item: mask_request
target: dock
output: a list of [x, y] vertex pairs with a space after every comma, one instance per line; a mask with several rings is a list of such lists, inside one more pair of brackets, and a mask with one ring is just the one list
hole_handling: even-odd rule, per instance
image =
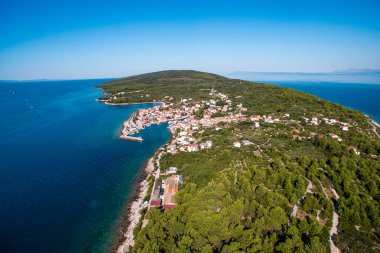
[[134, 141], [141, 141], [139, 142], [143, 141], [143, 138], [139, 137], [135, 137], [126, 135], [121, 135], [120, 138], [122, 139]]

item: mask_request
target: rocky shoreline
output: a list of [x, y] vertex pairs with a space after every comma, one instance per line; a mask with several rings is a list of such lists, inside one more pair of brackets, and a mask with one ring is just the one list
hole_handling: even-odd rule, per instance
[[120, 222], [119, 227], [117, 232], [115, 232], [116, 235], [114, 240], [109, 248], [108, 252], [115, 252], [118, 250], [119, 246], [123, 244], [126, 238], [125, 239], [125, 234], [128, 229], [130, 225], [130, 223], [129, 219], [132, 209], [132, 203], [133, 203], [137, 200], [138, 200], [141, 190], [141, 182], [143, 182], [148, 176], [145, 169], [149, 160], [149, 159], [141, 166], [140, 173], [140, 174], [137, 179], [135, 184], [134, 185], [133, 195], [132, 199], [128, 202], [121, 215], [120, 216]]
[[144, 199], [148, 192], [149, 188], [149, 184], [148, 180], [149, 176], [153, 173], [154, 169], [154, 155], [147, 162], [143, 170], [143, 173], [136, 187], [134, 200], [129, 204], [126, 210], [126, 214], [122, 217], [125, 222], [124, 229], [122, 228], [123, 234], [117, 238], [118, 244], [116, 252], [119, 253], [129, 252], [129, 248], [134, 245], [134, 237], [133, 233], [142, 216], [141, 213], [142, 210], [148, 206], [144, 203]]

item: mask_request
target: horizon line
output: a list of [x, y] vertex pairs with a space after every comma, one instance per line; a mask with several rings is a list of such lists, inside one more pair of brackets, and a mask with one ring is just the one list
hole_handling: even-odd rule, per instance
[[[337, 70], [322, 72], [308, 72], [286, 71], [261, 71], [239, 70], [226, 73], [216, 73], [205, 71], [196, 70], [192, 69], [193, 71], [197, 71], [215, 74], [221, 75], [227, 78], [229, 75], [244, 74], [296, 74], [319, 75], [333, 74], [338, 75], [351, 75], [380, 74], [380, 69], [357, 69], [353, 68], [351, 69], [341, 70]], [[0, 82], [24, 82], [29, 81], [27, 82], [42, 81], [62, 81], [85, 80], [89, 80], [112, 79], [116, 79], [134, 76], [137, 75], [158, 72], [156, 71], [150, 71], [148, 72], [144, 72], [131, 74], [123, 76], [115, 77], [95, 77], [73, 78], [53, 78], [51, 79], [47, 78], [25, 79], [0, 79]], [[162, 71], [171, 71], [169, 70], [159, 70]], [[174, 68], [170, 70], [175, 70]]]

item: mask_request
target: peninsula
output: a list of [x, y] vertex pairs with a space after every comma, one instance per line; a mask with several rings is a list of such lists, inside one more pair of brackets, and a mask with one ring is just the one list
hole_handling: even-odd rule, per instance
[[155, 103], [148, 109], [140, 109], [124, 122], [120, 137], [126, 139], [142, 138], [138, 136], [140, 130], [153, 124], [167, 124], [172, 135], [171, 140], [157, 151], [146, 166], [146, 178], [140, 182], [138, 197], [130, 206], [127, 226], [117, 252], [379, 252], [380, 248], [380, 188], [380, 150], [379, 125], [361, 113], [305, 93], [272, 85], [249, 82], [196, 71], [163, 71], [119, 79], [101, 85], [105, 95], [99, 100], [109, 104]]

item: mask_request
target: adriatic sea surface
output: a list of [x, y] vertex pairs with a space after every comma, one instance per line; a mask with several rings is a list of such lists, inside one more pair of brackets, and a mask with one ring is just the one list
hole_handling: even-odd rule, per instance
[[102, 91], [93, 87], [107, 80], [79, 80], [67, 81], [0, 82], [0, 252], [105, 252], [111, 243], [119, 222], [119, 218], [126, 204], [133, 196], [134, 184], [145, 161], [162, 145], [169, 139], [170, 134], [165, 125], [149, 127], [142, 132], [143, 142], [131, 142], [118, 139], [119, 130], [123, 121], [139, 108], [145, 108], [153, 106], [152, 104], [121, 106], [108, 106], [96, 101]]
[[[52, 81], [0, 81], [0, 252], [106, 252], [119, 225], [121, 213], [133, 195], [134, 184], [145, 161], [162, 145], [169, 139], [170, 135], [165, 125], [150, 127], [141, 132], [144, 142], [131, 142], [118, 139], [118, 135], [122, 122], [138, 109], [151, 107], [152, 104], [121, 106], [108, 106], [96, 101], [101, 95], [101, 90], [92, 87], [108, 80], [92, 80]], [[359, 110], [379, 121], [380, 117], [380, 85], [366, 82], [359, 82], [319, 80], [290, 80], [274, 78], [269, 76], [250, 80], [266, 82], [307, 92], [333, 102]]]
[[324, 74], [263, 74], [244, 75], [233, 75], [232, 77], [258, 82], [267, 83], [290, 88], [301, 91], [306, 92], [332, 102], [340, 104], [355, 110], [358, 110], [369, 116], [378, 122], [380, 122], [380, 75], [364, 75]]

